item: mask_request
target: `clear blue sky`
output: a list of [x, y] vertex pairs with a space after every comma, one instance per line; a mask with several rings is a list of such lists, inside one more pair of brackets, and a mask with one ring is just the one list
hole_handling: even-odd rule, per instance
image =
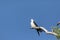
[[42, 35], [38, 36], [37, 32], [34, 30], [28, 29], [31, 27], [30, 24], [30, 19], [33, 18], [39, 26], [43, 26], [50, 31], [51, 31], [51, 26], [55, 26], [58, 21], [60, 21], [60, 0], [48, 0], [50, 1], [46, 0], [0, 0], [0, 40], [54, 40], [57, 38], [55, 36], [49, 35], [48, 35], [45, 33], [44, 32], [40, 34]]

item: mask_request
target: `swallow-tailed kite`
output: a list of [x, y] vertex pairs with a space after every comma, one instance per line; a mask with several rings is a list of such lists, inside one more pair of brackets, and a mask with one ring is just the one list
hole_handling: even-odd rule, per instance
[[39, 28], [38, 26], [32, 18], [31, 20], [31, 24], [30, 22], [31, 26], [31, 29], [33, 29], [37, 30], [38, 34], [39, 35], [40, 35], [39, 32], [46, 32], [47, 34], [58, 35], [56, 33], [52, 32], [50, 32], [43, 27], [40, 26]]

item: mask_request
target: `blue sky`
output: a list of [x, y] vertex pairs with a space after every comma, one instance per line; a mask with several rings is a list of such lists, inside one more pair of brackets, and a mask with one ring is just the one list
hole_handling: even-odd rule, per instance
[[48, 35], [45, 33], [44, 32], [40, 34], [42, 35], [38, 36], [37, 32], [35, 30], [31, 30], [30, 27], [31, 27], [30, 24], [30, 19], [33, 18], [39, 26], [43, 26], [50, 31], [51, 31], [51, 26], [55, 26], [58, 21], [60, 21], [60, 0], [0, 0], [0, 40], [56, 40], [56, 37], [51, 35]]

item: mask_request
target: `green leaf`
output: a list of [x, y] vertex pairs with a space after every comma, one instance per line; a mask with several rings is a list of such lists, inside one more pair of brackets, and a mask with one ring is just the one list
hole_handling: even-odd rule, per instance
[[58, 34], [56, 37], [58, 39], [60, 39], [60, 30], [59, 26], [52, 27], [52, 29], [54, 30], [52, 31]]

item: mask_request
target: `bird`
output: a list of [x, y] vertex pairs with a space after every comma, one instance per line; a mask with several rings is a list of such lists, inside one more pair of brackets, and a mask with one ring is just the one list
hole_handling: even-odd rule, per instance
[[43, 30], [39, 28], [35, 21], [32, 19], [31, 20], [31, 29], [35, 29], [37, 32], [39, 36], [40, 34], [41, 33], [38, 33], [43, 31]]
[[[35, 29], [37, 32], [39, 36], [41, 32], [44, 32], [48, 34], [57, 35], [57, 34], [52, 31], [53, 32], [49, 32], [48, 30], [41, 26], [40, 25], [40, 28], [32, 18], [30, 23], [31, 25], [31, 29]], [[39, 32], [40, 32], [40, 33], [39, 34]]]

